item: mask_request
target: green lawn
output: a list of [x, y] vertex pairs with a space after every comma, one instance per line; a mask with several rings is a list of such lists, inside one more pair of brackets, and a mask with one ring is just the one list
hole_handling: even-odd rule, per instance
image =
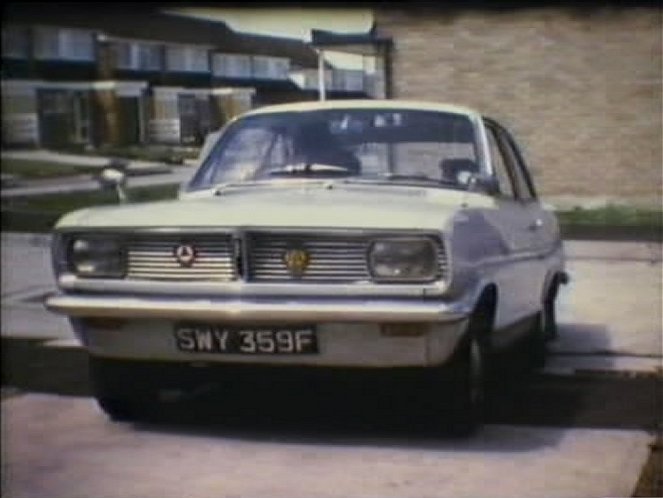
[[620, 206], [607, 206], [602, 208], [585, 209], [577, 208], [572, 210], [556, 212], [561, 226], [563, 238], [568, 239], [626, 240], [657, 241], [663, 241], [663, 211], [659, 210]]
[[200, 149], [196, 146], [187, 147], [183, 146], [179, 147], [164, 145], [103, 146], [91, 151], [78, 147], [72, 146], [63, 151], [76, 154], [92, 156], [115, 157], [129, 159], [159, 162], [167, 164], [181, 164], [187, 159], [197, 159]]
[[91, 174], [99, 171], [99, 168], [81, 165], [75, 165], [43, 161], [16, 159], [15, 158], [9, 159], [4, 158], [1, 163], [0, 168], [2, 173], [14, 175], [21, 178], [30, 179], [42, 179], [60, 177], [72, 176], [84, 174]]
[[[67, 194], [54, 194], [16, 198], [3, 199], [1, 204], [2, 210], [2, 226], [5, 231], [32, 232], [49, 232], [62, 215], [78, 209], [95, 206], [117, 204], [117, 195], [112, 191], [96, 191]], [[162, 186], [129, 188], [128, 193], [131, 202], [145, 202], [169, 199], [174, 199], [179, 188], [179, 184]]]
[[557, 214], [561, 223], [569, 225], [597, 225], [620, 226], [628, 225], [635, 226], [643, 226], [660, 227], [663, 219], [663, 211], [650, 209], [646, 209], [623, 206], [607, 206], [600, 208], [586, 209], [578, 208], [566, 211], [559, 211]]

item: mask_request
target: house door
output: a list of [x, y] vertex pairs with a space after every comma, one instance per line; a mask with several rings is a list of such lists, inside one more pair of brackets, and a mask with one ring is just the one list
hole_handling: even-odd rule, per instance
[[83, 91], [51, 90], [38, 90], [39, 122], [41, 141], [42, 146], [57, 148], [75, 144], [88, 144], [91, 140], [91, 128], [90, 99], [89, 92]]
[[180, 95], [178, 99], [178, 105], [180, 116], [180, 120], [181, 140], [183, 144], [189, 144], [202, 145], [205, 137], [214, 128], [212, 108], [209, 97], [198, 97], [191, 95]]
[[120, 97], [119, 103], [120, 120], [121, 124], [119, 140], [122, 145], [130, 145], [140, 143], [141, 139], [141, 120], [140, 101], [139, 97]]
[[180, 120], [180, 135], [181, 143], [186, 144], [192, 144], [196, 143], [198, 128], [198, 115], [195, 96], [191, 95], [178, 95], [178, 108]]
[[70, 143], [70, 133], [72, 118], [70, 111], [71, 109], [68, 92], [61, 90], [38, 90], [39, 129], [42, 146], [55, 148], [62, 147]]
[[88, 92], [77, 91], [79, 92], [73, 92], [71, 96], [72, 114], [71, 132], [72, 136], [72, 142], [80, 144], [88, 144], [91, 140], [91, 127], [90, 104], [90, 97]]

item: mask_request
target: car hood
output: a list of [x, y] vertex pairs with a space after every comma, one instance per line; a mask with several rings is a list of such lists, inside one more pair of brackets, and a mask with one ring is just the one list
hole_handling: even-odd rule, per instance
[[408, 229], [440, 230], [448, 223], [455, 212], [463, 206], [490, 205], [490, 198], [482, 195], [445, 189], [397, 186], [317, 184], [296, 185], [256, 186], [222, 189], [218, 195], [211, 193], [203, 197], [141, 204], [130, 204], [81, 210], [64, 216], [57, 225], [57, 229], [78, 228], [221, 227], [343, 228]]

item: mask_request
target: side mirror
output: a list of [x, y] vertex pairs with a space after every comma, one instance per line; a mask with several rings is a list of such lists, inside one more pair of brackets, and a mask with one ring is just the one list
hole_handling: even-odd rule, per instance
[[120, 169], [111, 166], [103, 169], [97, 178], [102, 189], [107, 190], [115, 190], [118, 196], [119, 203], [126, 203], [128, 199], [125, 188], [126, 187], [127, 179], [126, 173]]
[[491, 196], [495, 196], [499, 194], [500, 190], [498, 180], [493, 176], [489, 176], [474, 174], [468, 179], [468, 191], [479, 191]]

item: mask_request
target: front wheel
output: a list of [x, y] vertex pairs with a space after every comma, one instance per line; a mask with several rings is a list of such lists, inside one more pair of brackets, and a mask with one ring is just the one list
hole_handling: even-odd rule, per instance
[[549, 291], [543, 303], [543, 325], [544, 337], [547, 341], [556, 339], [558, 336], [558, 328], [556, 312], [556, 301], [559, 288], [559, 284], [555, 282]]
[[100, 408], [112, 421], [125, 422], [145, 420], [151, 413], [155, 413], [156, 405], [158, 401], [158, 391], [144, 376], [136, 375], [136, 371], [129, 366], [119, 361], [97, 358], [90, 358], [90, 376], [94, 396]]
[[547, 358], [546, 319], [546, 312], [538, 312], [534, 318], [528, 334], [525, 340], [522, 354], [523, 354], [526, 367], [531, 370], [537, 370], [541, 369], [545, 366]]
[[446, 407], [447, 429], [451, 435], [463, 437], [471, 435], [482, 425], [485, 403], [486, 371], [486, 354], [485, 347], [476, 333], [470, 333], [457, 350], [449, 365], [447, 378], [448, 386], [445, 396], [447, 400]]

